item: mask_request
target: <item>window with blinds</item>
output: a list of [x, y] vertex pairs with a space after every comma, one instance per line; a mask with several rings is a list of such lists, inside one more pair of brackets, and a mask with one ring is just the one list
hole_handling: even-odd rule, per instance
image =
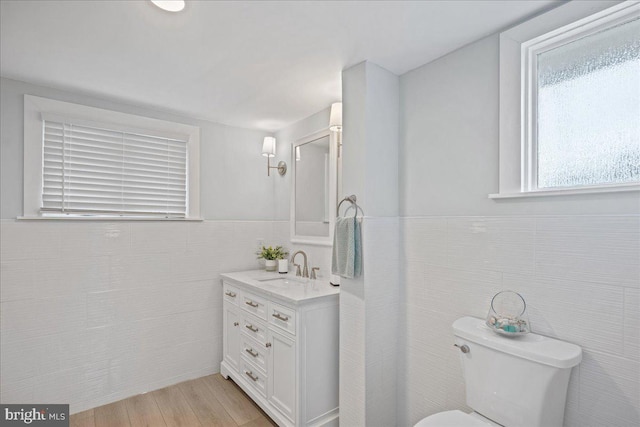
[[187, 214], [187, 149], [188, 137], [178, 138], [123, 131], [102, 126], [91, 126], [44, 118], [43, 123], [43, 178], [41, 210], [43, 214], [60, 214], [98, 216], [141, 216], [175, 218], [184, 218]]

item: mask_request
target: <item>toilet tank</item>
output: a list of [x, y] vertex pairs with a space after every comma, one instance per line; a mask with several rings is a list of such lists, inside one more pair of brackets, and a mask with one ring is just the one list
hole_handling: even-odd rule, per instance
[[453, 324], [456, 345], [460, 346], [466, 345], [470, 350], [466, 353], [460, 352], [466, 386], [466, 403], [477, 412], [493, 421], [508, 427], [561, 427], [563, 423], [566, 396], [571, 369], [580, 363], [582, 356], [581, 348], [573, 344], [531, 333], [523, 336], [509, 337], [498, 335], [490, 330], [482, 320], [470, 317], [457, 319]]

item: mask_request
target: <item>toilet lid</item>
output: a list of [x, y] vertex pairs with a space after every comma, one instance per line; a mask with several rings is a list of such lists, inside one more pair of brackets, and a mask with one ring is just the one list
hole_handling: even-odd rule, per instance
[[423, 419], [417, 423], [414, 427], [487, 427], [491, 425], [487, 422], [484, 422], [477, 418], [458, 410], [454, 410], [450, 411], [447, 411], [434, 414]]

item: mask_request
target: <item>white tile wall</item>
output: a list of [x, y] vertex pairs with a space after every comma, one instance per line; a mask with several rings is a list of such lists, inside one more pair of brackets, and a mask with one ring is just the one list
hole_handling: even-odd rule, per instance
[[[257, 238], [263, 238], [266, 244], [288, 244], [288, 222], [258, 221], [152, 222], [34, 222], [2, 220], [0, 224], [1, 245], [0, 320], [0, 347], [1, 401], [5, 403], [42, 402], [70, 403], [72, 413], [192, 378], [218, 372], [222, 345], [221, 287], [219, 273], [260, 267], [255, 255]], [[331, 252], [325, 249], [310, 256], [311, 262], [324, 263], [326, 273]]]
[[399, 272], [400, 250], [399, 218], [395, 217], [389, 218], [365, 218], [363, 222], [363, 260], [365, 284], [364, 288], [366, 309], [365, 319], [366, 325], [365, 351], [366, 361], [366, 425], [384, 427], [394, 425], [396, 421], [397, 369], [398, 331], [399, 326], [398, 317], [401, 285]]
[[345, 290], [345, 285], [343, 283], [340, 296], [340, 403], [340, 424], [347, 426], [364, 426], [366, 421], [365, 408], [366, 397], [365, 368], [365, 307], [364, 300], [359, 296]]
[[533, 331], [575, 343], [584, 349], [584, 361], [572, 372], [564, 423], [568, 426], [640, 426], [640, 358], [639, 354], [640, 306], [640, 216], [542, 216], [537, 217], [437, 217], [401, 219], [403, 245], [404, 311], [401, 341], [406, 351], [400, 363], [398, 399], [398, 425], [411, 425], [431, 413], [457, 408], [465, 410], [464, 383], [457, 353], [452, 345], [451, 323], [460, 316], [469, 315], [483, 318], [487, 312], [491, 296], [500, 289], [512, 289], [522, 293], [528, 304]]
[[[400, 219], [402, 249], [399, 260], [376, 249], [399, 240], [393, 235], [394, 219], [365, 224], [366, 271], [377, 279], [366, 286], [367, 300], [344, 292], [341, 303], [341, 345], [342, 423], [361, 426], [373, 411], [383, 415], [394, 413], [393, 395], [397, 394], [397, 424], [410, 425], [428, 414], [454, 408], [465, 409], [463, 380], [456, 351], [452, 347], [451, 322], [461, 315], [485, 316], [490, 297], [500, 289], [516, 289], [526, 297], [534, 331], [576, 343], [584, 348], [584, 362], [572, 373], [565, 420], [567, 426], [636, 425], [640, 420], [640, 218], [636, 216], [564, 217], [424, 217]], [[307, 251], [311, 264], [320, 266], [322, 275], [329, 274], [330, 248], [288, 244], [288, 222], [205, 221], [198, 223], [138, 223], [22, 222], [2, 220], [0, 303], [2, 402], [47, 401], [70, 402], [74, 412], [184, 380], [217, 371], [221, 357], [220, 272], [258, 267], [255, 257], [256, 239]], [[399, 329], [398, 343], [384, 347], [370, 346], [380, 341], [371, 334], [391, 335]], [[393, 265], [400, 265], [405, 286], [394, 287]], [[381, 315], [383, 307], [400, 314], [397, 326]]]
[[341, 287], [340, 320], [340, 424], [348, 426], [395, 426], [397, 414], [396, 407], [398, 381], [397, 377], [398, 363], [398, 318], [401, 288], [399, 269], [399, 252], [400, 238], [398, 217], [376, 218], [367, 217], [362, 222], [363, 275], [355, 280], [344, 279]]
[[624, 288], [624, 356], [631, 359], [640, 360], [640, 289]]
[[536, 219], [536, 274], [584, 281], [636, 288], [640, 288], [640, 247], [638, 243], [640, 236], [640, 217], [636, 216], [575, 217], [544, 217]]

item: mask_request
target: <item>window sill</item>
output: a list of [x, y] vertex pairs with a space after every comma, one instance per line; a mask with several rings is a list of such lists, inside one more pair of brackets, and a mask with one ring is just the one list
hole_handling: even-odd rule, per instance
[[83, 217], [75, 216], [77, 217], [61, 216], [20, 216], [15, 219], [22, 221], [101, 221], [105, 222], [122, 221], [166, 221], [189, 222], [200, 222], [205, 220], [202, 218], [165, 218], [143, 217], [105, 217], [107, 216], [99, 217], [95, 216], [91, 217]]
[[628, 192], [636, 192], [640, 191], [640, 184], [634, 184], [611, 186], [597, 186], [586, 188], [557, 189], [551, 190], [542, 190], [526, 192], [512, 193], [503, 193], [489, 194], [488, 199], [502, 199], [525, 198], [538, 197], [561, 196], [566, 196], [592, 194], [594, 194]]

